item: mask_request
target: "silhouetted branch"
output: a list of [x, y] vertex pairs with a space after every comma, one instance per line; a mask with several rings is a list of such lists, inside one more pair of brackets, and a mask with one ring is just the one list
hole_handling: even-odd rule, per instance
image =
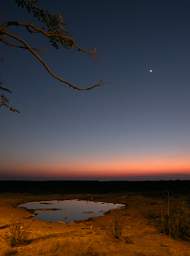
[[30, 33], [39, 33], [48, 38], [49, 39], [57, 39], [60, 41], [65, 43], [69, 48], [73, 48], [81, 52], [89, 54], [94, 57], [96, 54], [96, 49], [87, 50], [78, 46], [74, 39], [71, 36], [67, 35], [64, 34], [60, 32], [48, 31], [45, 30], [30, 23], [26, 23], [15, 21], [10, 21], [4, 24], [2, 24], [6, 27], [15, 26], [19, 27], [18, 26], [26, 28], [26, 30]]
[[2, 90], [7, 92], [12, 93], [11, 90], [5, 87], [1, 86], [1, 81], [0, 84], [0, 90]]
[[[20, 45], [16, 44], [13, 43], [8, 41], [7, 39], [6, 41], [4, 37], [3, 40], [0, 38], [0, 42], [1, 42], [6, 45], [14, 48], [27, 49], [25, 47]], [[32, 48], [36, 51], [40, 51], [40, 50], [36, 48]]]
[[[30, 44], [20, 37], [19, 36], [4, 30], [3, 33], [3, 35], [13, 39], [20, 43], [24, 49], [28, 50], [32, 55], [46, 70], [53, 78], [66, 85], [71, 88], [79, 91], [86, 90], [90, 90], [95, 88], [101, 86], [102, 82], [103, 81], [100, 81], [96, 83], [95, 84], [85, 88], [82, 88], [64, 79], [60, 76], [56, 74], [42, 58], [37, 51], [30, 46]], [[2, 40], [5, 38], [3, 37], [4, 38], [0, 40]], [[1, 29], [0, 31], [1, 33]]]
[[13, 107], [11, 106], [10, 106], [8, 98], [3, 95], [0, 95], [0, 107], [5, 107], [9, 109], [9, 110], [13, 112], [20, 113], [20, 111], [19, 111]]
[[[98, 82], [92, 85], [88, 86], [84, 88], [79, 86], [78, 85], [66, 80], [65, 78], [55, 73], [46, 61], [42, 57], [40, 53], [41, 50], [33, 47], [29, 42], [24, 39], [22, 35], [16, 34], [11, 32], [11, 28], [17, 28], [17, 32], [20, 29], [24, 29], [33, 36], [37, 34], [48, 40], [51, 46], [55, 47], [57, 49], [62, 48], [70, 49], [74, 49], [78, 51], [83, 53], [88, 54], [92, 57], [96, 57], [96, 49], [89, 50], [79, 47], [73, 37], [68, 33], [64, 17], [63, 15], [57, 14], [52, 13], [40, 7], [37, 0], [15, 0], [16, 5], [24, 9], [35, 19], [41, 24], [41, 26], [35, 25], [32, 23], [17, 21], [9, 21], [5, 23], [0, 24], [0, 43], [12, 48], [18, 48], [25, 51], [29, 52], [32, 56], [38, 63], [42, 65], [49, 75], [62, 84], [72, 89], [80, 91], [84, 91], [93, 89], [102, 85], [102, 81], [98, 81]], [[20, 113], [14, 108], [10, 106], [9, 101], [4, 95], [0, 95], [0, 107], [5, 106], [11, 111]], [[0, 81], [0, 90], [11, 93], [10, 89], [3, 87]]]

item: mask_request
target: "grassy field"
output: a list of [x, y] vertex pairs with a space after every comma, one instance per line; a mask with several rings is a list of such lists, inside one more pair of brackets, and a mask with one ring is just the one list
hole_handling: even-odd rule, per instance
[[[168, 219], [168, 198], [156, 196], [145, 196], [135, 193], [82, 194], [53, 194], [45, 195], [41, 194], [7, 193], [0, 193], [0, 256], [44, 256], [108, 256], [164, 256], [168, 255], [175, 256], [190, 256], [190, 242], [188, 241], [189, 215], [189, 210], [188, 206], [182, 206], [181, 202], [187, 201], [187, 197], [181, 196], [174, 198], [169, 198], [169, 222]], [[62, 222], [54, 223], [31, 219], [31, 213], [23, 209], [17, 208], [17, 204], [29, 201], [37, 200], [66, 199], [70, 198], [91, 199], [99, 201], [122, 203], [126, 204], [126, 208], [111, 211], [104, 216], [91, 220], [74, 223], [66, 224]], [[171, 232], [177, 232], [176, 236]], [[182, 217], [179, 221], [180, 215]], [[176, 212], [176, 209], [180, 210]]]

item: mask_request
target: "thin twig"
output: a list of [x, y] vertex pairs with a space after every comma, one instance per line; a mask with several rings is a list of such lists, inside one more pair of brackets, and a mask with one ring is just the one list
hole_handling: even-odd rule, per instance
[[[11, 90], [0, 85], [0, 89], [7, 92], [12, 93], [12, 91]], [[0, 84], [1, 84], [1, 83], [0, 82]]]
[[26, 28], [28, 32], [33, 33], [40, 33], [44, 36], [51, 39], [52, 38], [56, 38], [60, 40], [63, 40], [66, 44], [70, 46], [70, 48], [76, 48], [77, 50], [91, 55], [96, 53], [96, 49], [91, 50], [87, 50], [78, 46], [74, 39], [71, 36], [63, 34], [63, 33], [51, 31], [46, 31], [40, 27], [38, 27], [30, 23], [27, 23], [15, 21], [10, 21], [2, 25], [7, 27], [14, 26], [18, 26]]

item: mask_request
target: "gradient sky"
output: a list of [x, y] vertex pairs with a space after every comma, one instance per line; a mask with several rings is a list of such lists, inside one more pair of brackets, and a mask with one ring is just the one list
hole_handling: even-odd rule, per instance
[[[152, 176], [183, 177], [190, 174], [190, 14], [190, 0], [184, 0], [134, 0], [118, 1], [112, 0], [90, 1], [82, 0], [78, 1], [70, 0], [40, 1], [42, 6], [47, 8], [53, 12], [63, 12], [70, 32], [82, 47], [90, 48], [97, 47], [97, 59], [94, 61], [87, 56], [75, 52], [62, 49], [58, 50], [50, 47], [47, 42], [38, 38], [32, 41], [34, 46], [43, 48], [43, 56], [59, 74], [63, 74], [66, 79], [85, 85], [100, 79], [104, 80], [104, 86], [87, 92], [77, 92], [61, 86], [46, 73], [41, 66], [34, 61], [30, 55], [20, 50], [10, 49], [0, 45], [0, 56], [4, 57], [4, 61], [0, 63], [0, 79], [15, 92], [11, 97], [12, 104], [22, 111], [20, 115], [9, 112], [5, 109], [0, 110], [0, 178], [126, 178], [140, 176]], [[14, 20], [33, 20], [25, 11], [16, 7], [13, 0], [9, 0], [1, 2], [0, 16], [1, 21]], [[148, 69], [154, 70], [151, 74]]]

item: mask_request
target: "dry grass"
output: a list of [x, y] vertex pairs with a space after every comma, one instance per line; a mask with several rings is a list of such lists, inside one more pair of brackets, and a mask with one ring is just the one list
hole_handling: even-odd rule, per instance
[[160, 218], [159, 220], [160, 224], [160, 231], [170, 236], [175, 239], [177, 239], [190, 240], [190, 210], [186, 203], [186, 202], [178, 200], [170, 200], [170, 205], [168, 209], [162, 208]]
[[12, 247], [20, 245], [28, 244], [29, 242], [28, 237], [28, 233], [25, 226], [19, 223], [14, 223], [10, 225], [9, 230], [6, 236], [6, 238], [10, 246]]
[[152, 223], [155, 224], [161, 233], [165, 234], [174, 239], [190, 240], [190, 209], [187, 203], [183, 200], [182, 199], [168, 198], [168, 200], [164, 200], [159, 206], [155, 208], [150, 206], [146, 208], [148, 218], [151, 219]]
[[[106, 215], [96, 219], [84, 222], [73, 223], [66, 225], [62, 223], [50, 223], [27, 218], [29, 214], [22, 209], [17, 208], [11, 203], [15, 195], [0, 196], [0, 223], [13, 223], [10, 228], [6, 228], [0, 229], [0, 256], [92, 256], [168, 256], [190, 256], [190, 243], [173, 240], [167, 235], [160, 234], [159, 230], [146, 219], [144, 214], [145, 210], [150, 213], [159, 228], [162, 226], [157, 224], [161, 221], [161, 205], [162, 199], [158, 202], [157, 198], [151, 198], [133, 195], [127, 197], [126, 202], [128, 205], [127, 209], [115, 210]], [[125, 202], [124, 197], [118, 196], [103, 195], [95, 200], [115, 202]], [[27, 201], [41, 199], [40, 194], [38, 197], [25, 195], [17, 195], [18, 199]], [[165, 205], [163, 202], [164, 216], [167, 212], [167, 201]], [[170, 213], [172, 213], [174, 207], [170, 204]], [[55, 194], [55, 199], [59, 196]], [[152, 201], [156, 202], [152, 206]], [[175, 206], [177, 209], [182, 207]], [[18, 225], [18, 219], [21, 224]], [[149, 211], [153, 208], [152, 213]], [[10, 248], [11, 245], [15, 247]]]
[[5, 250], [2, 252], [2, 255], [4, 256], [16, 256], [17, 252], [17, 250], [15, 249], [10, 248]]
[[68, 240], [61, 240], [52, 242], [43, 246], [41, 244], [40, 246], [35, 252], [35, 256], [61, 256], [65, 255], [78, 256], [106, 256], [106, 254], [102, 252], [97, 250], [98, 249], [94, 247], [90, 245], [89, 246], [89, 242], [85, 243], [79, 240], [77, 241], [72, 242], [69, 238]]
[[105, 254], [97, 251], [91, 247], [89, 247], [86, 251], [82, 252], [79, 252], [74, 255], [76, 256], [105, 256]]

